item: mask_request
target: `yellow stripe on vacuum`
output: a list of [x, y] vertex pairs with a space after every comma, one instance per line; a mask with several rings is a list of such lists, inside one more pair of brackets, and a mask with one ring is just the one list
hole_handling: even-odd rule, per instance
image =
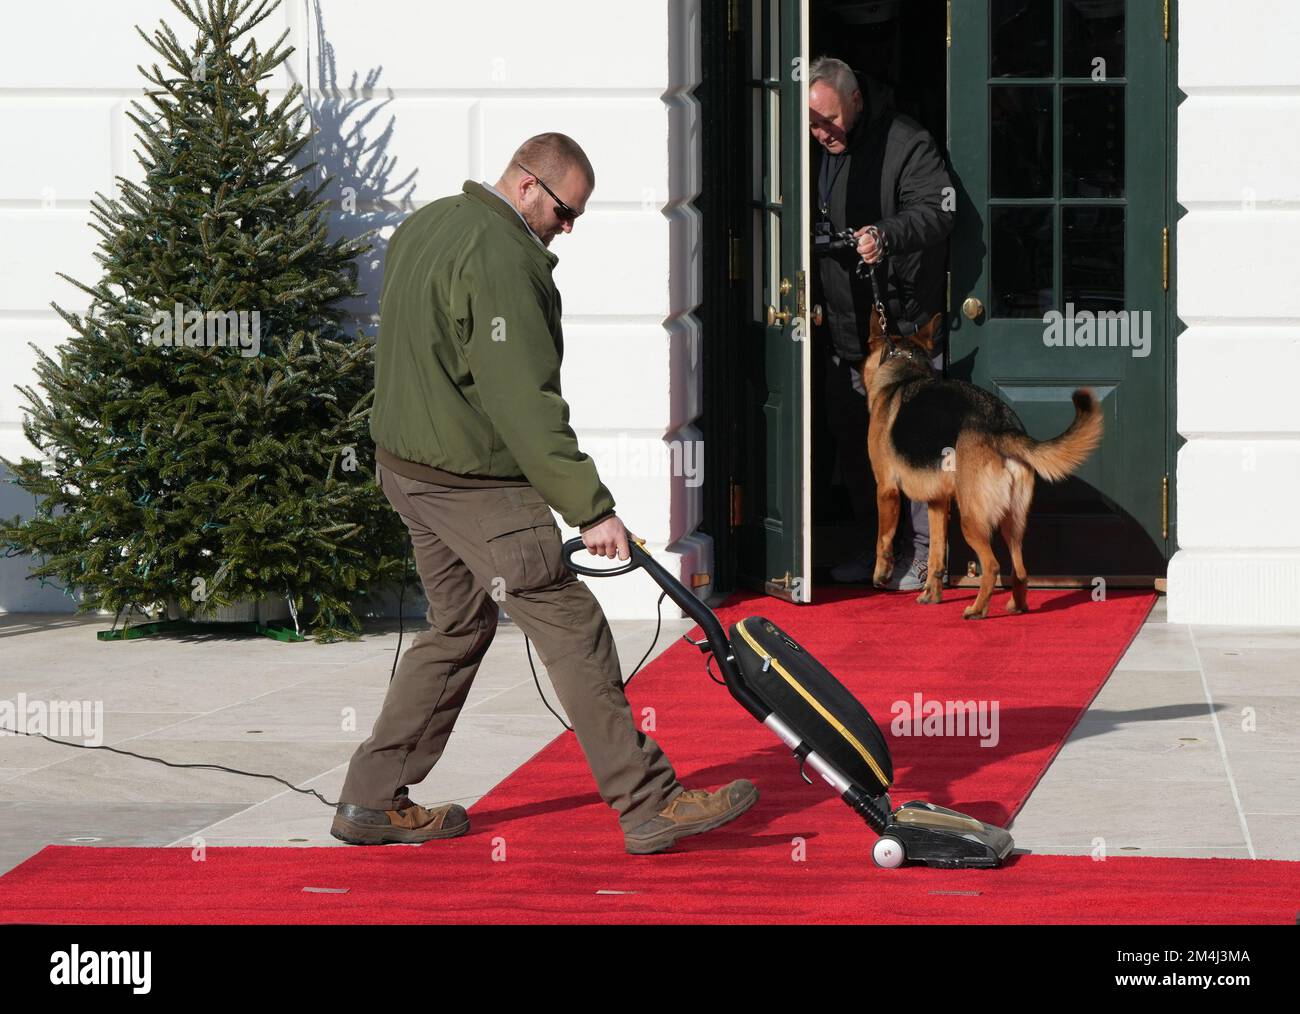
[[792, 687], [849, 743], [855, 748], [872, 770], [883, 785], [888, 785], [890, 781], [884, 774], [869, 751], [822, 704], [814, 698], [780, 662], [768, 653], [759, 645], [745, 628], [745, 620], [741, 620], [736, 626], [744, 639], [757, 654], [771, 661], [772, 665], [787, 683]]

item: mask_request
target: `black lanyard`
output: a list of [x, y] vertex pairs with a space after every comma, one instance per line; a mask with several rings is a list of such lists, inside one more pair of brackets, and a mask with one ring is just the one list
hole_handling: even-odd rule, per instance
[[[821, 164], [819, 176], [820, 206], [821, 213], [824, 218], [829, 216], [829, 209], [831, 194], [836, 181], [848, 158], [848, 153], [844, 152], [837, 155], [828, 155], [824, 157]], [[829, 160], [834, 157], [837, 161], [834, 173], [827, 182], [829, 166]]]

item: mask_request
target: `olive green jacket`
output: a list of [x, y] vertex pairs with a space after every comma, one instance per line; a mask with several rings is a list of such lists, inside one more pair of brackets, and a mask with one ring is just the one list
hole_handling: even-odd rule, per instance
[[474, 181], [465, 181], [462, 193], [435, 201], [410, 215], [394, 232], [389, 243], [382, 288], [375, 374], [376, 392], [369, 431], [377, 446], [400, 458], [460, 475], [526, 479], [572, 527], [580, 527], [612, 512], [615, 503], [589, 456], [579, 450], [559, 381], [563, 347], [560, 295], [551, 277], [558, 258], [541, 245], [511, 205]]

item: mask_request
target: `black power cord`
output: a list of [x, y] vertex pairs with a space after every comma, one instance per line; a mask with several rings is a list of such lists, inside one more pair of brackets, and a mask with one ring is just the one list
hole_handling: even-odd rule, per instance
[[403, 612], [404, 592], [407, 576], [406, 572], [409, 566], [413, 549], [413, 541], [408, 534], [408, 545], [401, 580], [399, 586], [399, 637], [395, 653], [393, 665], [390, 674], [390, 685], [394, 677], [399, 658], [404, 627], [403, 620]]
[[[661, 605], [668, 592], [664, 591], [660, 596], [656, 605], [657, 619], [656, 630], [651, 645], [622, 685], [626, 686], [639, 671], [653, 651], [659, 638], [662, 622]], [[531, 642], [525, 634], [526, 652], [536, 687], [544, 705], [556, 718], [566, 730], [573, 731], [572, 727], [568, 725], [549, 703], [541, 687], [537, 671], [534, 664], [531, 649]]]
[[[317, 790], [300, 788], [276, 775], [245, 771], [217, 764], [203, 763], [180, 763], [104, 745], [90, 745], [55, 739], [47, 735], [0, 727], [0, 731], [45, 739], [50, 742], [82, 749], [101, 749], [123, 755], [151, 761], [175, 768], [196, 768], [218, 770], [243, 776], [273, 780], [301, 794], [314, 796], [327, 806], [337, 808], [339, 803], [328, 800]], [[390, 683], [395, 675], [403, 634], [402, 613], [406, 580], [406, 572], [411, 560], [412, 546], [409, 538], [399, 593], [399, 638], [395, 654]]]
[[[1, 732], [41, 738], [53, 743], [87, 750], [102, 750], [159, 763], [169, 767], [218, 770], [243, 776], [273, 780], [300, 794], [314, 796], [328, 807], [337, 808], [339, 803], [328, 800], [317, 790], [300, 788], [276, 775], [252, 772], [212, 763], [181, 763], [105, 745], [91, 745], [55, 739], [45, 734], [0, 727]], [[390, 678], [391, 683], [397, 667], [404, 627], [402, 616], [406, 578], [405, 567], [410, 565], [412, 547], [409, 539], [399, 594], [399, 637]], [[667, 592], [660, 595], [656, 605], [657, 617], [656, 631], [652, 643], [624, 684], [629, 683], [645, 663], [658, 641], [662, 623], [661, 606]], [[573, 730], [550, 705], [542, 691], [536, 669], [533, 663], [530, 641], [525, 634], [526, 651], [536, 686], [544, 704], [569, 732]]]
[[90, 745], [54, 739], [48, 735], [5, 728], [0, 728], [2, 732], [46, 739], [50, 742], [77, 748], [95, 750], [105, 750], [123, 755], [156, 762], [173, 768], [198, 768], [218, 770], [245, 776], [273, 780], [301, 794], [314, 796], [327, 806], [336, 808], [339, 804], [328, 800], [317, 791], [299, 788], [279, 776], [245, 771], [217, 764], [203, 763], [179, 763], [156, 757], [136, 753], [105, 745]]

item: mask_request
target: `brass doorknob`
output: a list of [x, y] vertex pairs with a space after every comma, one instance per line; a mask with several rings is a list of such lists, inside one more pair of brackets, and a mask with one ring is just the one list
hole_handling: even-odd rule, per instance
[[812, 309], [811, 317], [812, 323], [816, 326], [821, 326], [823, 319], [823, 307], [819, 304], [815, 304]]
[[981, 301], [975, 297], [969, 297], [963, 302], [962, 307], [963, 314], [969, 319], [973, 321], [977, 320], [983, 315], [984, 307]]
[[767, 309], [767, 322], [768, 326], [775, 326], [779, 323], [783, 328], [790, 320], [792, 315], [790, 311], [779, 311], [773, 306], [769, 305]]

